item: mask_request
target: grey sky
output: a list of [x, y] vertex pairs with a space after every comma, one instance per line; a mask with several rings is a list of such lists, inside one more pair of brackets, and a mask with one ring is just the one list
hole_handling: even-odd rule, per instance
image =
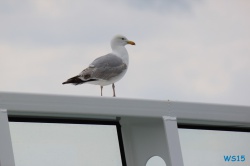
[[[250, 105], [250, 49], [249, 45], [250, 41], [249, 2], [244, 0], [237, 1], [215, 0], [208, 0], [200, 1], [196, 0], [160, 1], [131, 1], [105, 1], [97, 0], [93, 1], [39, 0], [25, 0], [21, 2], [13, 0], [11, 1], [0, 1], [0, 18], [1, 22], [0, 31], [0, 72], [1, 78], [0, 91], [9, 91], [43, 93], [100, 96], [100, 90], [98, 86], [89, 85], [73, 86], [62, 86], [61, 83], [70, 77], [79, 73], [97, 57], [110, 52], [110, 39], [117, 34], [122, 34], [137, 44], [136, 46], [126, 46], [130, 56], [130, 65], [126, 76], [116, 84], [117, 97], [174, 100]], [[104, 96], [112, 96], [112, 87], [107, 85], [104, 89]]]

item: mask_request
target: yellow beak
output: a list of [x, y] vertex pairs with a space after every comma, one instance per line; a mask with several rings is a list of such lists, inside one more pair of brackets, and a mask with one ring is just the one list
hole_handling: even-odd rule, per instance
[[135, 45], [136, 44], [132, 41], [127, 41], [127, 44]]

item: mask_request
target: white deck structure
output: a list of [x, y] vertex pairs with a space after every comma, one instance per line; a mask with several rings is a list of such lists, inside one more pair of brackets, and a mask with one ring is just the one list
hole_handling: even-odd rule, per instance
[[183, 166], [183, 161], [181, 153], [180, 143], [178, 133], [178, 124], [199, 125], [225, 126], [245, 128], [250, 126], [250, 107], [246, 106], [240, 106], [213, 104], [194, 103], [167, 101], [159, 101], [131, 99], [110, 98], [100, 97], [91, 97], [69, 96], [55, 95], [33, 94], [0, 92], [0, 166], [14, 166], [14, 158], [10, 135], [8, 120], [8, 116], [26, 116], [39, 117], [43, 116], [50, 117], [64, 117], [88, 119], [119, 120], [121, 127], [127, 166], [144, 166], [149, 158], [156, 155], [161, 156], [165, 161], [168, 166]]

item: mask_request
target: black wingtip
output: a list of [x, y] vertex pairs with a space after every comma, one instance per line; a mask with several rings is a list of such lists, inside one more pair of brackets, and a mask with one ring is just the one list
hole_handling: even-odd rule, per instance
[[81, 84], [83, 81], [78, 77], [80, 76], [76, 76], [74, 77], [73, 77], [62, 83], [63, 85], [66, 84], [76, 84], [74, 85]]
[[77, 85], [82, 84], [87, 82], [96, 81], [96, 79], [91, 79], [84, 81], [83, 80], [78, 77], [80, 76], [77, 76], [73, 77], [62, 83], [63, 85], [66, 84], [72, 84]]

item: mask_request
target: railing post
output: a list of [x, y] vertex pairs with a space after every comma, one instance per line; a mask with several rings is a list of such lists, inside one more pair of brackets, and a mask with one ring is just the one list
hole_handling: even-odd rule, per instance
[[10, 134], [8, 118], [7, 111], [6, 109], [0, 109], [0, 166], [15, 166], [14, 160], [14, 156], [11, 142], [11, 138]]
[[165, 116], [163, 117], [165, 132], [167, 144], [168, 153], [167, 154], [168, 160], [166, 160], [167, 164], [167, 166], [184, 166], [183, 161], [179, 138], [178, 129], [176, 117]]

